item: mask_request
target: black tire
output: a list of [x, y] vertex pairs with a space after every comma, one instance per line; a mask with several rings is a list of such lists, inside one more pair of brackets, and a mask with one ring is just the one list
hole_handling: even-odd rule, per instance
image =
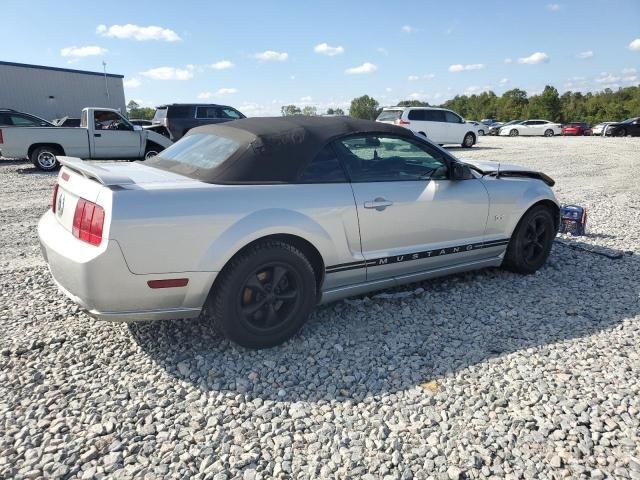
[[519, 131], [517, 129], [513, 129], [509, 131], [509, 136], [514, 137], [520, 136], [519, 135]]
[[[204, 314], [226, 338], [244, 347], [256, 349], [271, 347], [282, 343], [293, 336], [305, 322], [317, 303], [316, 279], [313, 268], [303, 253], [289, 244], [279, 241], [263, 241], [252, 246], [232, 259], [222, 270], [206, 302]], [[278, 277], [276, 286], [270, 283]]]
[[546, 137], [550, 137], [554, 136], [554, 133], [552, 129], [547, 129], [546, 131], [545, 129], [544, 136]]
[[623, 128], [619, 128], [614, 134], [614, 136], [619, 137], [626, 137], [627, 135], [627, 133], [625, 129]]
[[485, 131], [481, 129], [479, 131], [478, 129], [478, 134], [479, 136], [483, 136], [485, 135]]
[[475, 143], [476, 139], [474, 134], [470, 132], [468, 132], [464, 137], [461, 146], [465, 148], [472, 148]]
[[525, 274], [531, 274], [537, 271], [546, 262], [552, 247], [556, 232], [555, 223], [550, 209], [541, 205], [532, 208], [522, 217], [511, 238], [503, 263], [503, 267], [514, 272]]
[[158, 154], [162, 149], [156, 147], [152, 145], [146, 147], [144, 156], [142, 160], [147, 160]]
[[61, 153], [58, 147], [52, 146], [42, 146], [34, 149], [30, 155], [30, 159], [35, 167], [43, 171], [52, 171], [61, 167], [56, 157]]

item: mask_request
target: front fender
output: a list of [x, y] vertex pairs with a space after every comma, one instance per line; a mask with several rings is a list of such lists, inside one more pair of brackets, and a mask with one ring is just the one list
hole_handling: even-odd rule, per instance
[[220, 271], [233, 255], [252, 242], [266, 236], [280, 234], [288, 234], [303, 238], [315, 246], [325, 261], [338, 257], [336, 248], [328, 232], [318, 223], [309, 217], [299, 212], [278, 208], [271, 208], [250, 213], [233, 224], [221, 235], [215, 239], [200, 262], [198, 270]]
[[524, 214], [534, 205], [542, 201], [551, 201], [559, 208], [559, 204], [552, 190], [547, 185], [540, 181], [533, 181], [531, 185], [521, 195], [506, 226], [506, 230], [509, 237], [512, 235], [518, 223]]
[[165, 136], [153, 131], [148, 130], [144, 130], [143, 133], [145, 136], [146, 141], [151, 141], [165, 148], [166, 148], [175, 143]]

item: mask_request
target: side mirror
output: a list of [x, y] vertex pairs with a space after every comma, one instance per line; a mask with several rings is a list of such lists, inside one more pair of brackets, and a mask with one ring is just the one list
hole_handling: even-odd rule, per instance
[[473, 178], [470, 168], [466, 165], [457, 162], [451, 163], [450, 176], [450, 180], [464, 180], [468, 179]]

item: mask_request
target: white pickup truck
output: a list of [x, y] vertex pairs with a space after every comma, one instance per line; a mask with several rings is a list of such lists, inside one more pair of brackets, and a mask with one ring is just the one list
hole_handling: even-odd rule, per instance
[[86, 108], [82, 111], [80, 128], [50, 127], [0, 127], [0, 155], [10, 158], [29, 158], [37, 168], [47, 171], [57, 169], [60, 165], [55, 156], [63, 155], [85, 159], [147, 159], [174, 143], [163, 135], [134, 126], [116, 110], [105, 108]]

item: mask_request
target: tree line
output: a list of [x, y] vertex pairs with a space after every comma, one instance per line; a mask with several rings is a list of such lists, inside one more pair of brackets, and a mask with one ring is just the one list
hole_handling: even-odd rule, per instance
[[[522, 120], [533, 118], [539, 118], [562, 123], [583, 121], [593, 125], [602, 121], [620, 121], [629, 117], [640, 116], [640, 86], [625, 87], [614, 91], [608, 88], [602, 91], [585, 93], [568, 91], [560, 95], [555, 87], [547, 85], [540, 94], [530, 95], [524, 90], [516, 88], [506, 91], [500, 97], [491, 91], [470, 95], [458, 95], [442, 104], [436, 106], [453, 110], [467, 119], [480, 120], [486, 118], [493, 118], [499, 121]], [[380, 103], [368, 94], [352, 99], [349, 110], [349, 115], [358, 118], [375, 120], [382, 109]], [[294, 105], [282, 106], [281, 112], [283, 116], [296, 114], [317, 115], [317, 107], [307, 106], [301, 109]], [[394, 106], [431, 106], [426, 102], [415, 100], [404, 100]], [[327, 114], [344, 115], [342, 109], [327, 109]]]

